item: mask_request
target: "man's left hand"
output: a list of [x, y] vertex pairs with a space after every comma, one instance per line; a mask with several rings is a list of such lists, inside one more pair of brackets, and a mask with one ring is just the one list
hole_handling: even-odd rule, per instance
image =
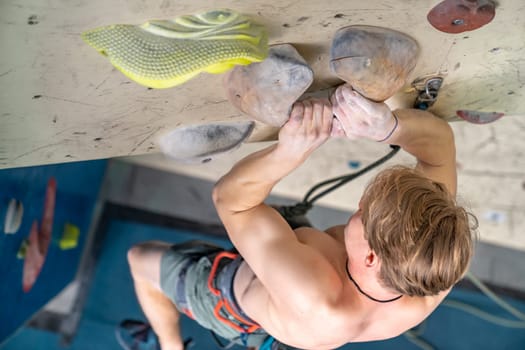
[[384, 103], [374, 102], [365, 98], [355, 91], [348, 85], [342, 85], [336, 89], [331, 98], [334, 113], [338, 121], [333, 123], [338, 125], [334, 130], [341, 129], [336, 135], [340, 136], [344, 133], [348, 138], [362, 137], [377, 141], [387, 139], [389, 134], [396, 126], [396, 122], [393, 115], [388, 106]]

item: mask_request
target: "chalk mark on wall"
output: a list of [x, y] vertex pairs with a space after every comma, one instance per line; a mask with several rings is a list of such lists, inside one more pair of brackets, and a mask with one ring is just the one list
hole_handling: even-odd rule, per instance
[[[133, 154], [136, 149], [137, 149], [161, 129], [163, 128], [161, 127], [157, 127], [156, 129], [150, 132], [148, 132], [146, 137], [136, 144], [135, 145], [129, 153], [130, 155]], [[137, 136], [139, 136], [138, 134]]]

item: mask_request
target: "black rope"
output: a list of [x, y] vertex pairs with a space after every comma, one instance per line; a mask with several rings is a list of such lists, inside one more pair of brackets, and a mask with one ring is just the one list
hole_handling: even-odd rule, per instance
[[[302, 201], [292, 206], [282, 206], [279, 210], [285, 218], [290, 218], [304, 215], [313, 207], [313, 203], [319, 199], [347, 183], [364, 174], [389, 160], [400, 150], [400, 146], [394, 145], [390, 145], [391, 151], [381, 158], [362, 169], [356, 172], [323, 181], [313, 186], [304, 197]], [[333, 185], [315, 195], [314, 194], [316, 191], [333, 183]]]

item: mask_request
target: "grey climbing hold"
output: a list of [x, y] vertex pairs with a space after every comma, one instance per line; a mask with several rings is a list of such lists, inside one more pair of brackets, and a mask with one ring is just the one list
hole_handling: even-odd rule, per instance
[[158, 143], [161, 150], [164, 154], [175, 160], [187, 163], [205, 163], [211, 161], [217, 156], [235, 149], [250, 136], [256, 123], [252, 121], [241, 121], [239, 122], [224, 122], [195, 125], [186, 126], [174, 129], [160, 138]]
[[14, 198], [10, 200], [6, 214], [4, 224], [4, 234], [15, 234], [19, 229], [21, 225], [24, 211], [24, 208], [22, 202]]
[[282, 126], [289, 118], [289, 114], [292, 106], [301, 95], [306, 91], [313, 81], [313, 71], [304, 59], [291, 44], [278, 44], [270, 47], [268, 56], [264, 61], [246, 66], [237, 66], [225, 75], [223, 82], [228, 99], [232, 105], [252, 118], [265, 124], [277, 127]]

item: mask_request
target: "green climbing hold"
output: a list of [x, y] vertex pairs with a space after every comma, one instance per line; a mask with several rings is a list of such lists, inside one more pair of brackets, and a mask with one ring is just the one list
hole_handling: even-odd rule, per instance
[[21, 244], [17, 252], [16, 258], [21, 260], [25, 259], [27, 253], [27, 249], [29, 245], [29, 241], [28, 239], [24, 239]]

